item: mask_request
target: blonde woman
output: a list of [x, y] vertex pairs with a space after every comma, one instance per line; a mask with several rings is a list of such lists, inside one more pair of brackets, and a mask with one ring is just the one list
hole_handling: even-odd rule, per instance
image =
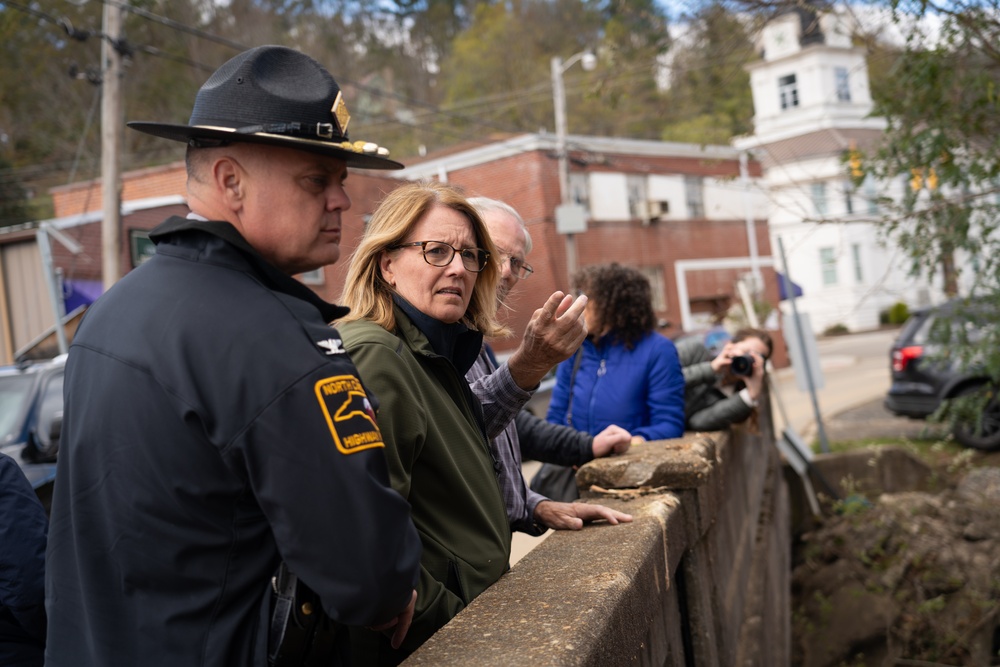
[[352, 313], [336, 325], [365, 384], [379, 401], [377, 419], [386, 447], [392, 485], [411, 503], [413, 519], [424, 545], [414, 621], [401, 648], [395, 651], [386, 635], [370, 631], [355, 631], [352, 640], [353, 657], [358, 664], [397, 664], [503, 574], [509, 565], [511, 534], [480, 407], [464, 377], [481, 350], [483, 337], [507, 333], [496, 321], [496, 292], [500, 276], [495, 247], [480, 217], [458, 191], [444, 184], [407, 184], [390, 193], [374, 213], [350, 265], [342, 300]]

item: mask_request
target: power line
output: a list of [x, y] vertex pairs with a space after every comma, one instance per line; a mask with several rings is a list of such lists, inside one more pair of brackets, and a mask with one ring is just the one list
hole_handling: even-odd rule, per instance
[[104, 4], [109, 4], [146, 19], [185, 33], [240, 51], [246, 51], [249, 47], [238, 42], [192, 27], [180, 22], [161, 16], [119, 0], [100, 0]]
[[[375, 122], [389, 123], [453, 138], [462, 138], [483, 143], [479, 135], [453, 129], [443, 131], [429, 126], [440, 121], [458, 121], [474, 127], [484, 128], [492, 132], [519, 133], [536, 129], [517, 127], [467, 113], [472, 109], [488, 105], [494, 111], [502, 111], [516, 105], [538, 102], [549, 95], [549, 83], [544, 81], [503, 95], [490, 95], [465, 101], [450, 108], [444, 108], [433, 103], [420, 101], [408, 96], [374, 87], [349, 78], [340, 77], [344, 84], [377, 97], [395, 100], [409, 106], [423, 109], [414, 122], [407, 122], [389, 117], [373, 118]], [[246, 49], [245, 45], [117, 0], [100, 0], [105, 4], [117, 7], [168, 28], [235, 49]], [[603, 83], [604, 90], [619, 90], [640, 78], [647, 76], [651, 67], [664, 66], [654, 61], [639, 63], [619, 71], [616, 77]], [[213, 72], [214, 68], [185, 57], [171, 54], [150, 45], [129, 45], [131, 50], [166, 59], [207, 72]], [[6, 4], [48, 21], [66, 30], [68, 22], [15, 2], [6, 2]], [[572, 95], [593, 85], [591, 80], [572, 84], [569, 91]], [[688, 70], [711, 66], [712, 62], [723, 58], [702, 59], [697, 67], [688, 66]], [[79, 33], [85, 37], [92, 34], [104, 37], [98, 31]]]

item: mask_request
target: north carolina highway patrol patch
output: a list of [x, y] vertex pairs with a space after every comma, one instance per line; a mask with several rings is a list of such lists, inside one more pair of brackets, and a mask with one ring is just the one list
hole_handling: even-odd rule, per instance
[[374, 411], [358, 378], [351, 375], [344, 375], [326, 378], [316, 383], [315, 388], [316, 395], [338, 450], [345, 455], [376, 447], [384, 447], [381, 434], [375, 421]]

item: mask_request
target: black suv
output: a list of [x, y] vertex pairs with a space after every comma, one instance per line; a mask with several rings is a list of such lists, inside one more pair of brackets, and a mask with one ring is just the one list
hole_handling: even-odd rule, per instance
[[[885, 407], [894, 414], [923, 419], [935, 412], [945, 400], [981, 390], [989, 384], [989, 378], [976, 371], [975, 365], [963, 365], [947, 354], [949, 345], [941, 342], [960, 335], [971, 342], [976, 342], [984, 328], [994, 321], [982, 305], [962, 299], [955, 299], [944, 304], [914, 311], [902, 328], [891, 348], [890, 359], [892, 383], [884, 402]], [[954, 424], [953, 433], [956, 440], [966, 446], [984, 450], [1000, 449], [1000, 402], [994, 397], [988, 400], [982, 413], [958, 419]]]
[[63, 377], [66, 357], [63, 355], [51, 360], [21, 363], [16, 365], [0, 367], [0, 450], [17, 461], [47, 509], [55, 477], [55, 460], [61, 431], [63, 408]]

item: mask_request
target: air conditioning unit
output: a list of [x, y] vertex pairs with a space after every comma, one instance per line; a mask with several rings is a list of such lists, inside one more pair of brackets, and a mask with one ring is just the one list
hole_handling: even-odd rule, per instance
[[643, 226], [647, 226], [655, 222], [660, 221], [669, 214], [669, 201], [661, 200], [647, 200], [639, 202], [637, 207]]

